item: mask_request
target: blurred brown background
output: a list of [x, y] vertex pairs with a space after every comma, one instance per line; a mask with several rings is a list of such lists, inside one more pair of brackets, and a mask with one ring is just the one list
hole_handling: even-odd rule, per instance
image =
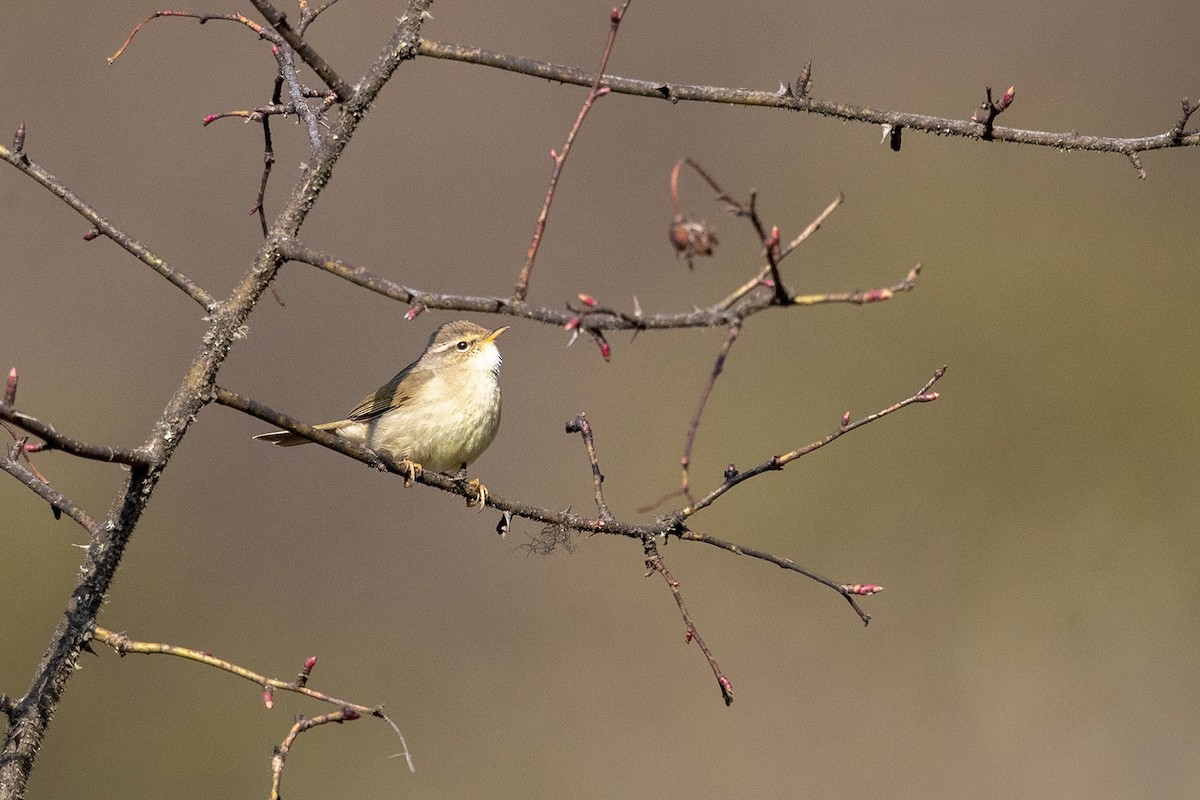
[[[525, 798], [874, 796], [928, 798], [1193, 796], [1200, 787], [1197, 444], [1197, 150], [1146, 154], [1146, 182], [1121, 157], [908, 136], [899, 155], [879, 144], [879, 129], [784, 113], [613, 96], [600, 102], [569, 161], [533, 281], [531, 300], [554, 306], [584, 290], [617, 307], [677, 310], [710, 303], [757, 268], [754, 237], [686, 176], [688, 206], [717, 225], [724, 246], [692, 274], [667, 248], [669, 168], [679, 156], [696, 157], [733, 192], [758, 188], [762, 212], [790, 239], [840, 190], [848, 202], [784, 270], [795, 291], [828, 291], [890, 285], [918, 260], [927, 266], [916, 291], [879, 306], [776, 311], [750, 319], [714, 395], [694, 453], [696, 485], [710, 488], [730, 460], [744, 467], [829, 433], [847, 408], [858, 417], [912, 393], [942, 362], [951, 365], [937, 403], [907, 410], [738, 490], [693, 521], [699, 530], [785, 555], [838, 580], [885, 584], [866, 630], [836, 594], [768, 565], [674, 542], [664, 552], [698, 624], [735, 685], [736, 703], [726, 709], [661, 580], [645, 579], [638, 545], [593, 536], [572, 556], [532, 557], [517, 548], [536, 528], [518, 521], [506, 541], [492, 533], [498, 514], [377, 474], [321, 448], [284, 452], [248, 440], [266, 426], [224, 408], [208, 408], [177, 453], [131, 547], [101, 622], [135, 637], [201, 647], [285, 679], [316, 653], [315, 687], [365, 703], [384, 702], [407, 734], [418, 770], [408, 775], [391, 732], [371, 721], [305, 734], [289, 759], [283, 791], [295, 797]], [[1003, 125], [1126, 136], [1163, 132], [1177, 120], [1180, 96], [1200, 93], [1194, 4], [1153, 2], [1132, 19], [1120, 4], [1026, 3], [633, 3], [610, 71], [639, 78], [773, 89], [813, 59], [816, 97], [967, 118], [988, 84], [1018, 87]], [[0, 31], [1, 131], [28, 123], [27, 151], [112, 220], [221, 297], [244, 270], [261, 239], [251, 207], [262, 163], [260, 129], [231, 120], [201, 128], [203, 115], [266, 102], [275, 62], [251, 33], [230, 23], [156, 20], [112, 68], [105, 62], [153, 2], [27, 3], [9, 9]], [[303, 232], [305, 241], [417, 288], [505, 295], [516, 280], [551, 165], [585, 91], [478, 67], [427, 60], [404, 66], [368, 117]], [[132, 445], [142, 441], [192, 358], [205, 327], [193, 302], [107, 241], [82, 242], [87, 224], [48, 193], [7, 167], [0, 171], [4, 271], [0, 366], [20, 368], [19, 407], [87, 440]], [[474, 470], [495, 493], [554, 507], [591, 507], [585, 453], [561, 425], [584, 409], [595, 427], [611, 507], [621, 516], [676, 485], [682, 438], [724, 331], [615, 336], [613, 363], [552, 327], [517, 322], [503, 340], [504, 427]], [[270, 755], [295, 714], [327, 710], [285, 695], [267, 712], [254, 686], [177, 659], [115, 656], [84, 657], [36, 766], [30, 797], [265, 796]], [[219, 378], [222, 384], [312, 421], [334, 418], [412, 359], [445, 313], [402, 322], [403, 307], [296, 264], [276, 282], [287, 308], [265, 299]], [[0, 691], [20, 695], [59, 615], [81, 558], [82, 533], [9, 478], [0, 479]], [[438, 3], [425, 36], [594, 68], [606, 33], [609, 3]], [[360, 73], [389, 35], [402, 4], [344, 1], [312, 28], [311, 39], [348, 79]], [[100, 514], [120, 482], [117, 468], [46, 454], [35, 462], [57, 487]], [[276, 209], [305, 155], [302, 128], [278, 121], [269, 209]], [[195, 10], [249, 9], [205, 0]]]

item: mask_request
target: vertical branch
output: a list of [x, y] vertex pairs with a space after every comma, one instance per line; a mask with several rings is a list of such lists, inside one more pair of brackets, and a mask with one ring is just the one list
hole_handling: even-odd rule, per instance
[[514, 300], [524, 301], [527, 295], [529, 282], [560, 176], [572, 145], [580, 130], [584, 120], [597, 99], [608, 93], [610, 89], [601, 86], [620, 24], [631, 0], [627, 0], [621, 8], [612, 10], [609, 36], [592, 86], [560, 152], [551, 152], [554, 165], [542, 208], [539, 214], [525, 264], [520, 272], [514, 292]]
[[604, 478], [599, 466], [590, 425], [586, 418], [582, 412], [566, 424], [566, 433], [580, 433], [586, 448], [593, 477], [594, 495], [598, 514], [601, 520], [608, 521], [614, 519], [604, 500], [602, 486]]

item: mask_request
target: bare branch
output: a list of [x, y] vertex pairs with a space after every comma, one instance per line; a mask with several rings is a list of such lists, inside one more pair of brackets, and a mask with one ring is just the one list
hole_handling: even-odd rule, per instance
[[684, 530], [675, 535], [682, 540], [700, 542], [714, 546], [736, 555], [742, 555], [762, 560], [788, 570], [797, 572], [836, 591], [846, 599], [865, 624], [869, 623], [870, 615], [863, 611], [854, 599], [854, 595], [872, 594], [882, 590], [882, 587], [871, 585], [871, 592], [862, 591], [863, 586], [842, 585], [799, 565], [791, 559], [777, 556], [762, 550], [735, 544], [712, 536], [691, 530]]
[[694, 625], [680, 591], [678, 582], [671, 575], [664, 564], [653, 539], [648, 538], [643, 540], [644, 551], [646, 556], [647, 576], [656, 572], [663, 577], [677, 604], [686, 628], [685, 643], [696, 641], [717, 680], [724, 702], [728, 707], [733, 701], [732, 683], [724, 674], [714, 656]]
[[514, 300], [525, 301], [529, 282], [558, 183], [571, 148], [588, 113], [597, 99], [608, 92], [600, 87], [605, 70], [612, 52], [619, 26], [631, 0], [627, 0], [620, 10], [613, 8], [610, 18], [610, 30], [595, 78], [563, 146], [560, 151], [551, 151], [554, 165], [541, 210], [535, 224], [535, 229], [524, 266], [520, 272], [514, 292]]
[[53, 193], [87, 220], [99, 234], [103, 234], [157, 272], [194, 300], [207, 311], [212, 311], [216, 305], [215, 298], [184, 274], [173, 268], [143, 245], [119, 229], [83, 200], [57, 178], [29, 160], [24, 151], [14, 151], [0, 144], [0, 158], [7, 162]]
[[337, 73], [301, 36], [288, 22], [285, 14], [277, 9], [267, 0], [250, 0], [253, 5], [281, 37], [322, 80], [340, 101], [344, 102], [350, 99], [354, 90], [343, 81]]
[[100, 525], [93, 518], [67, 497], [56, 490], [33, 470], [21, 463], [10, 455], [0, 455], [0, 469], [11, 475], [44, 500], [49, 503], [56, 517], [64, 513], [76, 522], [93, 536], [100, 534]]
[[606, 505], [603, 495], [603, 485], [604, 477], [600, 469], [597, 458], [590, 424], [587, 420], [585, 414], [582, 412], [567, 423], [565, 429], [567, 433], [580, 433], [586, 449], [591, 469], [593, 480], [595, 500], [599, 517], [603, 520], [612, 520], [613, 518]]
[[27, 445], [26, 450], [30, 452], [41, 452], [57, 450], [83, 458], [129, 465], [149, 466], [152, 460], [148, 454], [142, 450], [87, 443], [61, 434], [51, 425], [36, 418], [14, 410], [9, 405], [0, 405], [0, 420], [8, 422], [43, 439], [44, 445]]
[[686, 519], [709, 505], [726, 492], [739, 484], [764, 472], [780, 470], [788, 463], [809, 453], [831, 443], [845, 434], [891, 414], [911, 404], [929, 402], [937, 399], [938, 394], [930, 391], [931, 387], [943, 376], [947, 368], [943, 366], [936, 370], [932, 378], [915, 394], [881, 410], [855, 421], [851, 422], [847, 414], [838, 429], [821, 439], [781, 455], [773, 456], [755, 467], [743, 472], [731, 471], [723, 482], [698, 502], [690, 505], [679, 512], [681, 519]]
[[[786, 92], [755, 90], [639, 80], [609, 75], [601, 83], [615, 93], [655, 98], [672, 102], [689, 101], [755, 106], [804, 112], [850, 121], [905, 128], [930, 134], [983, 140], [981, 125], [969, 119], [957, 119], [874, 108], [831, 100], [819, 100]], [[1130, 138], [1083, 135], [1071, 131], [1061, 133], [994, 127], [991, 131], [991, 141], [1038, 145], [1061, 150], [1078, 150], [1127, 154], [1174, 147], [1192, 147], [1200, 145], [1200, 130], [1176, 135], [1170, 130], [1161, 134]], [[569, 84], [588, 86], [595, 82], [596, 76], [581, 69], [455, 44], [422, 40], [418, 44], [419, 55], [477, 64]]]

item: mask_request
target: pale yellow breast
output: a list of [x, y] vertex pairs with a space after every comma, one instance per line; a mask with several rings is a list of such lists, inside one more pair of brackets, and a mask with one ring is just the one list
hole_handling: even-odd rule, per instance
[[432, 377], [404, 407], [387, 412], [372, 420], [348, 425], [338, 431], [341, 436], [363, 442], [373, 449], [388, 450], [394, 457], [418, 462], [425, 470], [454, 474], [464, 464], [469, 464], [478, 458], [494, 440], [500, 423], [500, 391], [497, 375], [499, 355], [493, 345], [494, 359], [482, 354], [460, 369], [445, 371]]

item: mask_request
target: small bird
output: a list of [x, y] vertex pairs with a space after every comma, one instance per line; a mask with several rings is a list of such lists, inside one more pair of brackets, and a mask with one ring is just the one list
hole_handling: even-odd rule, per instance
[[[471, 322], [461, 320], [443, 324], [432, 334], [422, 355], [379, 389], [365, 397], [346, 419], [312, 426], [373, 448], [389, 452], [394, 458], [411, 463], [411, 478], [423, 470], [464, 476], [466, 466], [476, 460], [494, 440], [501, 418], [501, 396], [498, 378], [502, 358], [494, 342], [509, 326], [490, 331]], [[311, 441], [290, 431], [274, 431], [252, 437], [284, 447], [307, 444]], [[481, 511], [489, 492], [477, 479], [468, 482], [475, 490]]]

